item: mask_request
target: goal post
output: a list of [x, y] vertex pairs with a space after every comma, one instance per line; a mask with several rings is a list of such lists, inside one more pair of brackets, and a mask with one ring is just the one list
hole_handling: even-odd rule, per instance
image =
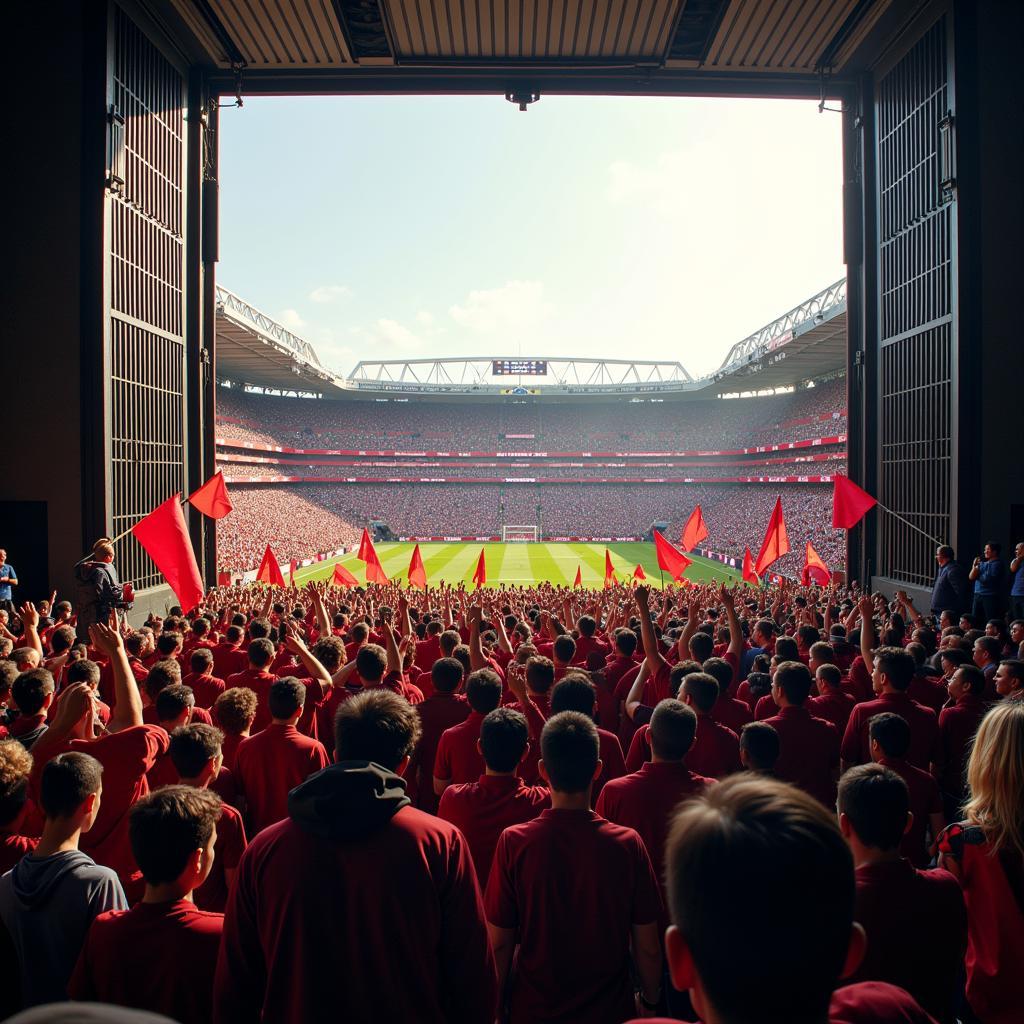
[[503, 525], [502, 530], [502, 541], [506, 543], [529, 543], [538, 541], [538, 529], [536, 525]]

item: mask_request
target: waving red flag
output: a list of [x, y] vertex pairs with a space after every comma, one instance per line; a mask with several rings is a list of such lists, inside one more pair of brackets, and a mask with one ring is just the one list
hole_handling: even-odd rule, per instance
[[813, 583], [823, 587], [828, 586], [831, 579], [831, 575], [827, 567], [815, 550], [809, 540], [806, 545], [805, 562], [802, 573], [802, 584], [807, 587]]
[[604, 585], [606, 588], [612, 586], [614, 582], [615, 570], [611, 558], [610, 552], [606, 547], [605, 558], [605, 574]]
[[368, 583], [386, 584], [389, 582], [389, 578], [385, 572], [376, 554], [375, 550], [371, 550], [372, 558], [367, 560], [365, 571], [366, 578]]
[[473, 581], [478, 588], [484, 585], [487, 580], [486, 572], [485, 549], [481, 547], [481, 550], [474, 574]]
[[418, 543], [414, 547], [408, 572], [408, 581], [410, 586], [414, 586], [422, 589], [426, 589], [426, 576], [425, 569]]
[[285, 583], [277, 558], [268, 543], [255, 580], [278, 586], [283, 588]]
[[633, 573], [633, 579], [636, 581], [645, 581], [647, 578], [643, 568], [641, 564], [638, 563]]
[[339, 563], [334, 566], [334, 569], [331, 584], [337, 586], [343, 586], [347, 587], [360, 585], [358, 580], [349, 570]]
[[685, 552], [691, 550], [701, 541], [707, 538], [709, 534], [702, 515], [701, 506], [697, 504], [684, 527], [680, 544], [681, 550]]
[[837, 473], [833, 479], [834, 488], [833, 495], [833, 528], [849, 529], [856, 525], [871, 508], [877, 504], [877, 500], [845, 476]]
[[758, 575], [754, 570], [753, 561], [749, 547], [746, 547], [743, 561], [742, 576], [743, 580], [756, 586], [760, 585], [760, 579]]
[[366, 528], [364, 527], [362, 534], [360, 543], [356, 557], [360, 560], [367, 562], [376, 559], [376, 552], [371, 538]]
[[578, 587], [582, 585], [581, 566], [578, 564], [577, 572], [575, 578], [573, 586]]
[[180, 493], [168, 499], [133, 527], [130, 531], [147, 552], [175, 594], [183, 611], [187, 613], [200, 603], [204, 593], [202, 580], [181, 508], [181, 497]]
[[670, 574], [673, 580], [679, 581], [692, 562], [687, 556], [673, 546], [658, 530], [653, 531], [659, 568]]
[[754, 566], [756, 574], [760, 575], [770, 566], [790, 550], [787, 530], [782, 510], [780, 496], [776, 502], [761, 548]]
[[289, 566], [289, 585], [294, 587], [295, 583], [294, 577], [297, 566], [297, 562], [295, 559], [291, 559]]
[[233, 509], [227, 490], [222, 471], [218, 471], [199, 488], [190, 495], [188, 501], [203, 514], [213, 519], [218, 520], [229, 514]]

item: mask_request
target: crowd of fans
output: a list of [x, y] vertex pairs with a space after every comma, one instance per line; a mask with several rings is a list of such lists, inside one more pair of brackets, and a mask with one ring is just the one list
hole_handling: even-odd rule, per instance
[[[11, 601], [22, 580], [7, 573], [0, 622], [0, 947], [6, 969], [0, 1016], [40, 1006], [27, 1020], [319, 1024], [330, 1020], [614, 1024], [645, 1018], [742, 1024], [760, 1020], [823, 1024], [1013, 1024], [1021, 1019], [1024, 979], [1017, 967], [1024, 926], [1024, 623], [1005, 614], [1024, 569], [1024, 543], [1007, 569], [993, 543], [967, 573], [943, 547], [930, 609], [852, 588], [804, 586], [557, 589], [548, 585], [470, 592], [461, 587], [217, 587], [184, 616], [178, 607], [133, 629], [116, 617], [86, 625], [77, 605]], [[122, 598], [109, 541], [97, 541], [92, 559]], [[68, 997], [102, 1005], [60, 1009]]]

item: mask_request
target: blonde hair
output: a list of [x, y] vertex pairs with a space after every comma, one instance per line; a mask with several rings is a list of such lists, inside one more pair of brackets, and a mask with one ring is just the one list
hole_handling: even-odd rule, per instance
[[97, 540], [93, 546], [93, 555], [98, 558], [112, 557], [114, 554], [114, 548], [112, 543], [109, 538], [104, 537]]
[[966, 821], [981, 828], [994, 852], [1009, 849], [1024, 858], [1024, 702], [1004, 700], [985, 715], [978, 729], [968, 763], [967, 776], [970, 798], [964, 809]]

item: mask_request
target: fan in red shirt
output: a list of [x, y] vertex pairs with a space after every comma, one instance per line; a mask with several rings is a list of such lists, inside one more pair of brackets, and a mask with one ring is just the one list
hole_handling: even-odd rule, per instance
[[715, 678], [719, 686], [719, 695], [711, 713], [714, 720], [730, 729], [738, 735], [745, 724], [752, 720], [750, 709], [746, 703], [729, 695], [732, 689], [735, 674], [732, 666], [726, 658], [712, 657], [705, 660], [702, 665], [702, 670]]
[[300, 680], [288, 677], [272, 683], [268, 699], [272, 720], [265, 730], [242, 743], [237, 750], [234, 773], [236, 784], [245, 803], [248, 832], [250, 836], [285, 818], [288, 812], [288, 793], [308, 777], [330, 764], [323, 744], [298, 732], [296, 725], [303, 712], [306, 688]]
[[959, 974], [967, 945], [967, 920], [963, 897], [955, 878], [947, 870], [918, 870], [901, 853], [901, 843], [912, 822], [911, 794], [899, 774], [880, 764], [857, 766], [843, 775], [838, 792], [839, 825], [854, 857], [856, 873], [855, 918], [867, 934], [866, 952], [854, 976], [855, 980], [888, 982], [909, 991], [923, 1008], [944, 1024], [953, 1024]]
[[578, 666], [584, 666], [592, 653], [598, 653], [605, 659], [610, 653], [608, 642], [596, 635], [597, 629], [597, 622], [592, 615], [582, 615], [577, 621], [578, 638], [575, 644], [575, 653], [573, 661]]
[[17, 739], [0, 741], [0, 875], [7, 872], [26, 854], [34, 850], [38, 844], [39, 839], [22, 834], [21, 829], [29, 812], [28, 785], [33, 763], [31, 756]]
[[[240, 812], [230, 804], [222, 802], [222, 813], [218, 821], [212, 870], [206, 880], [196, 887], [191, 899], [202, 910], [223, 913], [229, 890], [235, 876], [240, 858], [246, 846], [244, 823]], [[180, 784], [208, 790], [222, 772], [221, 731], [211, 726], [199, 723], [177, 729], [171, 738], [168, 755], [178, 773]]]
[[[170, 737], [173, 732], [180, 727], [188, 725], [193, 718], [194, 709], [194, 699], [191, 689], [183, 685], [173, 685], [164, 688], [157, 696], [155, 707], [156, 724]], [[157, 760], [147, 774], [148, 783], [151, 791], [165, 785], [175, 784], [178, 780], [178, 773], [166, 750]]]
[[832, 722], [842, 738], [855, 704], [853, 697], [841, 688], [842, 677], [840, 669], [835, 665], [826, 663], [818, 666], [815, 671], [815, 679], [819, 696], [811, 696], [806, 705], [812, 716]]
[[681, 690], [681, 699], [695, 711], [698, 721], [695, 741], [687, 757], [687, 765], [690, 770], [701, 776], [719, 779], [741, 769], [738, 737], [736, 733], [715, 721], [711, 714], [719, 695], [718, 684], [714, 677], [706, 673], [691, 673], [684, 677]]
[[485, 716], [481, 724], [479, 745], [486, 767], [477, 782], [448, 786], [441, 798], [436, 815], [458, 827], [468, 841], [481, 887], [486, 886], [498, 839], [505, 828], [531, 820], [550, 804], [550, 793], [545, 786], [527, 786], [516, 772], [530, 746], [528, 725], [524, 714], [508, 707], [499, 707]]
[[270, 687], [277, 677], [267, 669], [275, 657], [275, 647], [268, 638], [258, 638], [251, 642], [247, 650], [248, 666], [245, 670], [229, 676], [226, 681], [227, 688], [244, 687], [253, 691], [257, 697], [257, 712], [252, 728], [253, 735], [267, 726], [271, 719], [268, 701]]
[[216, 961], [224, 915], [200, 911], [191, 900], [192, 892], [206, 880], [213, 862], [217, 823], [222, 805], [214, 793], [185, 786], [169, 786], [140, 800], [130, 812], [130, 836], [133, 853], [145, 880], [145, 896], [131, 910], [104, 912], [93, 921], [67, 990], [74, 1000], [102, 1002], [165, 1014], [181, 1024], [204, 1024], [209, 1018]]
[[749, 722], [743, 728], [739, 737], [741, 763], [745, 771], [776, 778], [775, 767], [780, 755], [780, 742], [779, 735], [773, 727], [765, 722]]
[[415, 707], [421, 723], [421, 736], [408, 771], [410, 778], [410, 793], [415, 806], [435, 814], [438, 807], [438, 797], [433, 788], [433, 772], [438, 745], [444, 732], [466, 720], [472, 710], [465, 696], [457, 692], [462, 685], [464, 670], [461, 662], [452, 657], [443, 657], [434, 662], [431, 671], [430, 696]]
[[[549, 718], [542, 733], [541, 773], [551, 786], [552, 807], [530, 822], [507, 828], [499, 839], [486, 892], [488, 927], [502, 989], [508, 979], [509, 1021], [513, 1024], [545, 1020], [576, 1020], [602, 1024], [618, 1024], [635, 1006], [631, 972], [631, 954], [645, 999], [656, 1003], [660, 995], [662, 959], [657, 924], [661, 909], [657, 884], [643, 841], [634, 830], [615, 825], [590, 810], [591, 787], [600, 770], [598, 735], [592, 719], [572, 711]], [[515, 973], [510, 971], [516, 946], [518, 950]]]
[[975, 665], [965, 664], [954, 671], [948, 685], [948, 691], [951, 703], [939, 713], [939, 727], [941, 748], [939, 781], [944, 800], [944, 808], [949, 819], [957, 819], [966, 793], [966, 771], [971, 745], [980, 723], [989, 707], [983, 696], [986, 684], [984, 674]]
[[190, 656], [190, 664], [191, 672], [182, 679], [182, 683], [193, 690], [197, 707], [208, 710], [215, 704], [217, 699], [226, 688], [225, 680], [213, 675], [213, 654], [208, 647], [202, 646], [195, 649]]
[[[682, 806], [674, 818], [666, 850], [666, 877], [671, 921], [665, 940], [669, 975], [676, 990], [688, 991], [694, 1008], [704, 1023], [794, 1021], [839, 1024], [933, 1024], [931, 1017], [903, 990], [876, 982], [836, 987], [855, 970], [864, 952], [864, 933], [854, 922], [854, 862], [832, 815], [808, 794], [776, 780], [745, 774], [707, 788]], [[800, 984], [779, 984], [797, 969]]]
[[226, 679], [231, 675], [244, 671], [247, 666], [247, 659], [246, 652], [240, 648], [245, 634], [241, 626], [233, 624], [226, 630], [223, 639], [212, 649], [214, 673], [218, 678]]
[[226, 690], [218, 699], [213, 709], [217, 723], [224, 735], [222, 744], [223, 767], [233, 771], [238, 748], [251, 734], [251, 728], [256, 715], [257, 700], [255, 692], [244, 687], [237, 687]]
[[[457, 828], [410, 806], [401, 777], [420, 733], [415, 710], [398, 695], [378, 688], [344, 702], [336, 719], [337, 762], [296, 788], [289, 798], [289, 818], [263, 831], [246, 849], [229, 899], [217, 971], [213, 1009], [214, 1024], [250, 1024], [261, 1019], [279, 1024], [324, 1024], [339, 1020], [417, 1021], [423, 1024], [493, 1024], [497, 1003], [494, 964], [486, 933], [483, 909], [468, 844]], [[333, 965], [360, 965], [345, 974], [343, 985]]]
[[466, 682], [466, 697], [471, 709], [464, 721], [445, 730], [439, 738], [433, 769], [433, 785], [435, 794], [440, 797], [448, 785], [475, 782], [484, 771], [486, 767], [478, 746], [481, 724], [484, 716], [499, 706], [502, 693], [501, 679], [491, 669], [478, 669], [470, 674]]

